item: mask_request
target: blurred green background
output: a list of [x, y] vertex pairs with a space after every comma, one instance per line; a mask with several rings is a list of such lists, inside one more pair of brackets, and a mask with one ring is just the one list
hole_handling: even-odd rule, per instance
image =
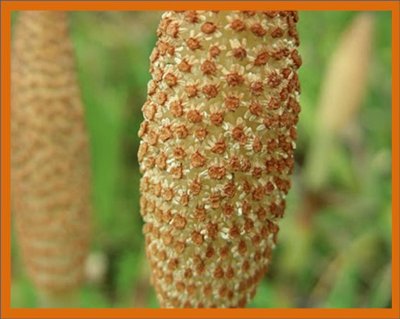
[[[375, 25], [372, 37], [372, 53], [369, 57], [365, 94], [350, 119], [344, 119], [345, 127], [326, 140], [315, 133], [319, 119], [320, 96], [329, 62], [342, 35], [359, 13], [355, 12], [336, 11], [332, 12], [300, 12], [299, 29], [303, 62], [300, 72], [302, 90], [299, 132], [296, 154], [296, 167], [285, 216], [281, 223], [278, 245], [274, 252], [271, 267], [249, 307], [391, 307], [391, 12], [371, 12]], [[86, 264], [87, 279], [80, 293], [80, 307], [159, 307], [154, 292], [149, 283], [149, 270], [145, 259], [141, 217], [139, 211], [139, 170], [136, 156], [139, 142], [137, 131], [142, 120], [141, 107], [144, 102], [149, 78], [149, 55], [156, 41], [155, 32], [161, 12], [72, 12], [71, 17], [71, 31], [76, 50], [79, 76], [91, 140], [93, 171], [93, 195], [95, 226], [92, 250]], [[12, 258], [12, 307], [38, 307], [35, 292], [20, 263], [17, 248], [13, 239]], [[316, 161], [324, 164], [317, 188], [310, 188], [308, 178], [313, 175], [312, 163]], [[330, 148], [329, 157], [309, 159], [311, 153], [318, 154], [319, 144]]]

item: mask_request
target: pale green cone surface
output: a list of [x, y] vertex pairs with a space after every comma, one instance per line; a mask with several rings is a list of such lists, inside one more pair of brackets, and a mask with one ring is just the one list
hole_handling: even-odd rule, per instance
[[187, 11], [183, 12], [168, 12], [163, 15], [158, 31], [159, 39], [150, 59], [152, 79], [148, 86], [148, 98], [143, 107], [144, 119], [139, 134], [142, 139], [138, 155], [143, 175], [141, 182], [141, 210], [145, 223], [146, 249], [158, 298], [162, 307], [244, 307], [254, 294], [258, 283], [266, 272], [279, 228], [277, 222], [282, 217], [285, 205], [284, 197], [290, 186], [289, 176], [294, 166], [293, 153], [299, 109], [298, 99], [299, 85], [296, 71], [302, 62], [297, 52], [298, 38], [296, 28], [297, 16], [296, 12], [239, 12]]

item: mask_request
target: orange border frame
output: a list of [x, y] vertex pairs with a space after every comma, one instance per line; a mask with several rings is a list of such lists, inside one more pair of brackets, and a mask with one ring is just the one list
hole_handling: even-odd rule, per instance
[[[1, 292], [0, 317], [5, 318], [141, 318], [262, 318], [270, 317], [281, 318], [400, 318], [399, 301], [399, 267], [399, 184], [400, 176], [399, 166], [400, 162], [399, 149], [400, 141], [399, 118], [399, 60], [400, 1], [283, 1], [217, 1], [213, 2], [203, 1], [22, 1], [2, 0], [1, 5], [1, 144], [1, 281]], [[11, 281], [11, 257], [10, 228], [11, 224], [10, 207], [10, 44], [11, 10], [68, 10], [72, 11], [87, 10], [187, 10], [191, 9], [222, 10], [245, 10], [250, 8], [254, 10], [363, 10], [392, 11], [392, 198], [392, 308], [326, 309], [209, 309], [147, 309], [143, 308], [95, 309], [78, 308], [64, 309], [45, 309], [11, 308], [10, 303]]]

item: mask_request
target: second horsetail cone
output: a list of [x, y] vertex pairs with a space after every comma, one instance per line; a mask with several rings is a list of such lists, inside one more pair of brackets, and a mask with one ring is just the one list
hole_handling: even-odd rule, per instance
[[12, 200], [18, 240], [23, 258], [28, 274], [40, 292], [50, 299], [69, 293], [79, 286], [83, 273], [83, 264], [88, 248], [90, 229], [90, 171], [88, 137], [85, 127], [84, 112], [76, 77], [74, 55], [71, 41], [69, 37], [67, 13], [52, 11], [20, 11], [13, 35], [12, 65], [11, 146], [11, 182]]
[[152, 79], [148, 85], [148, 96], [143, 108], [144, 119], [139, 132], [141, 140], [138, 156], [143, 176], [141, 180], [141, 213], [145, 222], [144, 229], [147, 256], [151, 267], [151, 279], [162, 307], [244, 307], [254, 296], [257, 284], [266, 272], [277, 240], [278, 222], [284, 214], [286, 195], [290, 187], [290, 178], [294, 165], [294, 154], [299, 107], [299, 84], [297, 70], [302, 63], [297, 48], [299, 41], [296, 26], [298, 15], [293, 11], [173, 11], [163, 14], [158, 30], [158, 42], [150, 57]]

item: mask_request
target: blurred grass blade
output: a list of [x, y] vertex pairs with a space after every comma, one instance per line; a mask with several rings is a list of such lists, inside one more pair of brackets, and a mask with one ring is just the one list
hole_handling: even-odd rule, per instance
[[370, 307], [374, 307], [379, 308], [384, 307], [388, 307], [390, 306], [392, 294], [391, 295], [392, 281], [392, 275], [391, 277], [392, 269], [392, 264], [388, 263], [382, 270], [379, 274], [375, 279], [372, 285], [373, 289], [371, 289], [371, 294], [367, 304]]
[[323, 307], [333, 308], [350, 307], [357, 301], [353, 297], [358, 294], [360, 283], [360, 270], [366, 265], [372, 265], [373, 261], [377, 257], [379, 233], [376, 228], [371, 226], [370, 228], [365, 230], [365, 232], [353, 240], [349, 246], [339, 251], [335, 259], [327, 267], [325, 273], [324, 272], [316, 285], [315, 285], [313, 294], [311, 295], [312, 303], [319, 300], [327, 300], [323, 303]]
[[329, 171], [330, 155], [335, 144], [338, 135], [354, 118], [361, 104], [362, 100], [367, 84], [367, 73], [371, 58], [372, 41], [374, 25], [374, 17], [368, 13], [362, 13], [357, 16], [342, 36], [335, 51], [333, 52], [322, 86], [319, 105], [315, 119], [315, 126], [313, 138], [311, 142], [309, 156], [305, 171], [307, 184], [311, 189], [315, 190], [320, 188], [326, 183]]

